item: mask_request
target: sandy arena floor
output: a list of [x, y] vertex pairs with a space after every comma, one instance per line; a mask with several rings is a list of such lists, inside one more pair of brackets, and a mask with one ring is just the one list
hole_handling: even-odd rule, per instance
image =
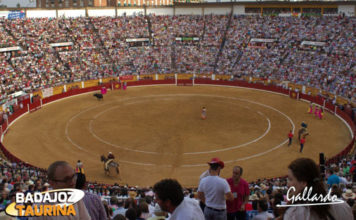
[[[318, 162], [320, 152], [324, 152], [327, 158], [335, 155], [348, 145], [351, 139], [350, 133], [345, 124], [332, 114], [326, 113], [323, 120], [316, 119], [313, 115], [307, 114], [308, 103], [294, 100], [286, 96], [251, 89], [209, 86], [179, 87], [175, 86], [147, 86], [145, 87], [129, 87], [127, 91], [109, 91], [102, 101], [98, 101], [89, 93], [52, 103], [33, 113], [26, 115], [12, 125], [4, 139], [4, 144], [14, 155], [38, 167], [47, 168], [50, 163], [56, 160], [65, 160], [74, 165], [78, 159], [83, 161], [88, 180], [94, 181], [144, 186], [152, 185], [163, 178], [177, 178], [184, 186], [197, 186], [199, 179], [199, 175], [208, 168], [206, 162], [213, 157], [218, 157], [225, 161], [226, 166], [221, 173], [221, 177], [231, 177], [233, 165], [241, 165], [244, 169], [243, 177], [250, 181], [258, 178], [284, 176], [287, 172], [287, 167], [291, 160], [302, 156], [311, 158]], [[299, 129], [302, 121], [307, 122], [310, 135], [307, 138], [303, 154], [299, 153], [299, 147], [296, 137], [291, 147], [287, 147], [287, 135], [290, 129]], [[121, 180], [115, 175], [105, 176], [99, 156], [103, 154], [107, 155], [109, 151], [113, 152], [120, 164]], [[200, 113], [203, 106], [207, 108], [207, 120], [201, 120]]]

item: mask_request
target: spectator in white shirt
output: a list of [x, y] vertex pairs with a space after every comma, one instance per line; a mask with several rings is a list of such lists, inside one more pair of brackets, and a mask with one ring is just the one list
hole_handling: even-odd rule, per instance
[[154, 185], [153, 189], [157, 203], [158, 203], [162, 210], [171, 213], [170, 220], [182, 220], [180, 219], [189, 220], [204, 220], [204, 215], [198, 204], [189, 198], [184, 198], [183, 190], [180, 184], [176, 180], [170, 179], [164, 179]]

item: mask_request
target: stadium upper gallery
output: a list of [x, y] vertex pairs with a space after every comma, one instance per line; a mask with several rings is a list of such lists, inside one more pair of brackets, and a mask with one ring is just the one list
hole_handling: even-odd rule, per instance
[[[268, 211], [276, 217], [284, 215], [275, 204], [286, 204], [286, 195], [292, 181], [289, 172], [300, 158], [309, 158], [317, 164], [321, 173], [310, 182], [321, 182], [355, 211], [354, 201], [356, 194], [355, 130], [356, 90], [356, 6], [355, 1], [254, 1], [146, 0], [38, 0], [4, 1], [0, 2], [0, 15], [1, 157], [0, 173], [1, 209], [5, 208], [18, 191], [40, 191], [55, 188], [55, 181], [47, 173], [48, 166], [56, 161], [67, 161], [77, 174], [64, 180], [73, 181], [81, 175], [86, 175], [88, 192], [100, 196], [106, 208], [108, 219], [114, 218], [112, 211], [118, 211], [117, 201], [134, 202], [134, 213], [147, 213], [146, 219], [153, 215], [153, 195], [159, 193], [159, 180], [170, 178], [175, 179], [182, 185], [184, 195], [202, 203], [200, 183], [214, 174], [212, 163], [218, 166], [220, 178], [236, 178], [236, 170], [240, 170], [243, 178], [248, 184], [243, 211], [251, 219], [261, 211], [262, 203], [257, 208], [250, 205], [267, 199]], [[151, 207], [148, 211], [141, 207], [141, 203]], [[211, 208], [217, 212], [220, 208]]]

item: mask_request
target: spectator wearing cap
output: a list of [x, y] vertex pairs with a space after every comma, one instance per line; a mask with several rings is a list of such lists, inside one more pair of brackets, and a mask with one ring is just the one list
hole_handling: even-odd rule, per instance
[[343, 192], [342, 194], [342, 198], [346, 201], [348, 201], [350, 199], [355, 200], [356, 196], [356, 195], [351, 189], [347, 189], [344, 194]]
[[234, 198], [233, 201], [226, 201], [227, 209], [227, 219], [230, 220], [245, 220], [246, 218], [246, 213], [245, 206], [248, 202], [250, 193], [248, 183], [242, 178], [241, 177], [243, 172], [243, 168], [239, 166], [235, 166], [233, 169], [233, 173], [232, 177], [227, 179], [227, 181], [229, 185]]
[[137, 197], [137, 193], [135, 188], [132, 187], [128, 193], [129, 197], [133, 199], [135, 199]]
[[204, 210], [204, 215], [206, 220], [226, 220], [227, 216], [226, 207], [226, 200], [232, 201], [234, 199], [230, 189], [230, 187], [227, 181], [219, 176], [220, 170], [224, 168], [224, 162], [217, 158], [212, 158], [212, 160], [208, 163], [210, 167], [209, 170], [210, 176], [203, 178], [200, 182], [198, 189], [198, 197], [206, 206]]
[[107, 215], [103, 204], [101, 201], [100, 197], [85, 190], [87, 189], [86, 184], [86, 178], [85, 174], [81, 173], [77, 173], [78, 178], [77, 176], [76, 188], [84, 191], [85, 194], [83, 200], [86, 207], [92, 219], [99, 220], [107, 220]]
[[204, 214], [199, 206], [196, 202], [189, 198], [184, 198], [183, 190], [180, 184], [176, 180], [170, 179], [164, 179], [154, 185], [153, 189], [155, 196], [157, 202], [163, 211], [171, 213], [170, 220], [204, 220]]
[[[200, 180], [204, 178], [205, 177], [210, 176], [210, 169], [209, 169], [205, 171], [200, 175], [199, 179], [200, 177]], [[223, 167], [224, 167], [223, 161], [222, 163]], [[219, 177], [220, 173], [220, 171], [218, 174]]]

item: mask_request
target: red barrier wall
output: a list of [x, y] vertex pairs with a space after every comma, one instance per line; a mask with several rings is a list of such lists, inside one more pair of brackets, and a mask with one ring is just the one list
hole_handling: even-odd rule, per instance
[[[289, 94], [289, 90], [279, 87], [275, 86], [271, 86], [255, 83], [251, 83], [244, 81], [215, 81], [208, 79], [196, 79], [194, 84], [214, 84], [218, 85], [237, 86], [251, 88], [259, 89], [276, 92], [284, 94]], [[339, 160], [346, 155], [351, 151], [355, 143], [356, 127], [351, 118], [346, 113], [341, 110], [337, 108], [336, 112], [340, 117], [344, 119], [351, 128], [352, 132], [354, 136], [348, 145], [340, 153], [333, 157], [326, 160], [326, 164], [334, 163]], [[323, 106], [325, 100], [321, 97], [315, 97], [305, 94], [299, 93], [301, 99], [307, 100], [317, 104]], [[327, 101], [324, 106], [332, 112], [336, 111], [335, 110], [335, 106]]]
[[[225, 81], [221, 80], [201, 79], [195, 79], [195, 84], [207, 84], [214, 85], [231, 86], [235, 86], [258, 89], [275, 92], [288, 95], [290, 90], [284, 88], [273, 85], [266, 85], [258, 83], [250, 83], [246, 81]], [[46, 104], [63, 98], [75, 95], [81, 94], [98, 90], [104, 86], [107, 88], [112, 88], [112, 83], [107, 83], [101, 85], [87, 88], [70, 90], [64, 93], [45, 98], [42, 100], [42, 104]], [[348, 123], [352, 130], [354, 137], [350, 143], [346, 146], [344, 150], [335, 156], [331, 158], [326, 161], [327, 164], [336, 162], [342, 157], [349, 153], [353, 146], [355, 141], [355, 135], [356, 130], [355, 125], [349, 116], [344, 112], [337, 108], [337, 114], [341, 117]], [[144, 80], [127, 82], [128, 87], [129, 86], [156, 85], [165, 84], [176, 84], [174, 79], [169, 80]], [[324, 100], [320, 97], [314, 97], [304, 94], [300, 94], [300, 98], [322, 105]], [[17, 162], [21, 162], [21, 160], [12, 154], [0, 143], [0, 148], [7, 158], [11, 161]], [[9, 124], [17, 118], [28, 111], [27, 107], [25, 104], [23, 109], [20, 109], [10, 116], [8, 120]], [[36, 99], [35, 103], [29, 103], [30, 111], [40, 107], [40, 101]], [[334, 112], [335, 106], [330, 103], [326, 103], [326, 107], [331, 111]], [[4, 132], [8, 125], [5, 121], [2, 126], [2, 132]], [[28, 164], [26, 165], [33, 166]]]
[[127, 86], [135, 86], [148, 85], [152, 85], [169, 84], [175, 84], [175, 80], [173, 79], [169, 80], [148, 80], [132, 81], [127, 83]]
[[233, 81], [225, 81], [221, 80], [216, 81], [209, 79], [195, 79], [195, 84], [207, 84], [216, 85], [235, 86], [248, 88], [252, 88], [270, 91], [284, 94], [288, 95], [289, 94], [289, 90], [284, 88], [273, 85], [266, 85], [258, 83], [250, 83], [246, 81], [239, 80]]

